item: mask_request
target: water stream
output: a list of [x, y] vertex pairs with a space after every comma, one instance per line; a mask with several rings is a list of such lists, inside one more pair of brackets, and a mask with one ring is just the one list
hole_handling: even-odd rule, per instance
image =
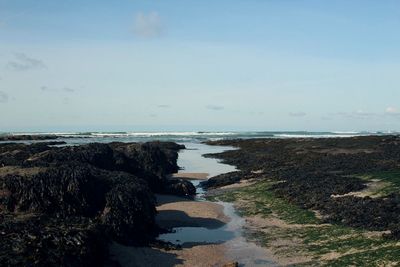
[[[241, 266], [276, 266], [267, 255], [266, 250], [253, 243], [247, 241], [244, 236], [243, 229], [246, 220], [238, 215], [232, 203], [222, 202], [217, 203], [223, 206], [225, 215], [230, 218], [229, 222], [223, 226], [215, 229], [211, 229], [202, 227], [181, 227], [173, 228], [174, 232], [160, 235], [159, 239], [181, 245], [190, 244], [196, 244], [223, 243], [227, 249], [227, 257], [233, 261], [238, 261]], [[235, 148], [229, 147], [211, 146], [195, 143], [185, 143], [187, 149], [180, 152], [178, 161], [178, 165], [183, 168], [180, 172], [201, 173], [208, 173], [210, 177], [236, 170], [234, 166], [221, 163], [218, 159], [206, 158], [201, 155], [212, 153], [217, 153]], [[204, 193], [199, 186], [197, 192], [196, 201], [206, 201], [204, 198]], [[192, 181], [195, 185], [199, 185], [200, 179]]]

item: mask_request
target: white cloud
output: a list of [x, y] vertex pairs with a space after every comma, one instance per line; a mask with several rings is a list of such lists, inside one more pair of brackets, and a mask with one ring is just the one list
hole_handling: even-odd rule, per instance
[[164, 31], [164, 27], [162, 23], [161, 19], [157, 12], [150, 12], [149, 14], [145, 14], [141, 12], [136, 14], [134, 24], [134, 33], [138, 36], [144, 38], [151, 38], [158, 37], [162, 35]]
[[356, 116], [363, 117], [373, 117], [377, 115], [377, 114], [369, 112], [367, 112], [363, 110], [358, 110], [354, 112], [355, 117]]
[[399, 115], [400, 113], [399, 109], [398, 109], [394, 107], [388, 107], [385, 109], [385, 113], [389, 115]]
[[26, 54], [22, 53], [16, 53], [14, 54], [15, 60], [13, 61], [9, 61], [7, 65], [8, 68], [12, 70], [19, 71], [25, 71], [35, 69], [39, 69], [46, 68], [46, 66], [43, 61], [29, 57]]

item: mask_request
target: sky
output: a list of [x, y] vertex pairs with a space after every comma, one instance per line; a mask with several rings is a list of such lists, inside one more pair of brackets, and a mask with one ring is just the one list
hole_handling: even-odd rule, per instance
[[80, 1], [76, 0], [0, 0], [0, 131], [202, 131], [243, 130], [374, 131], [400, 131], [400, 1], [339, 0], [333, 1], [307, 0], [163, 0]]

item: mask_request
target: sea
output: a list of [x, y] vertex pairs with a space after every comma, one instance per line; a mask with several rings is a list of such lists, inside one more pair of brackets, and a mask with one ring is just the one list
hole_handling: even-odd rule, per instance
[[133, 132], [0, 132], [0, 136], [5, 135], [55, 135], [60, 136], [59, 141], [64, 141], [70, 144], [81, 144], [95, 142], [100, 142], [104, 143], [117, 141], [126, 142], [168, 141], [180, 143], [200, 143], [211, 140], [212, 141], [227, 139], [241, 139], [264, 138], [318, 138], [347, 137], [377, 135], [399, 135], [400, 132], [321, 132], [295, 131], [226, 131], [214, 132], [208, 131], [178, 132], [167, 132], [163, 131], [153, 132], [142, 132], [137, 131]]

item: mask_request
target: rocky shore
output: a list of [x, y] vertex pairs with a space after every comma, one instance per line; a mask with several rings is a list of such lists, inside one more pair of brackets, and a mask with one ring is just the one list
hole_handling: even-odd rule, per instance
[[[112, 258], [118, 259], [122, 266], [130, 267], [139, 266], [147, 266], [151, 267], [162, 266], [199, 267], [218, 266], [223, 266], [232, 261], [226, 255], [227, 250], [224, 244], [220, 243], [191, 243], [183, 245], [176, 245], [168, 247], [160, 247], [155, 244], [151, 246], [126, 247], [120, 244], [112, 244], [110, 251]], [[157, 209], [156, 224], [169, 230], [176, 227], [196, 227], [210, 229], [215, 229], [221, 227], [230, 220], [224, 213], [223, 207], [216, 203], [204, 201], [197, 201], [186, 198], [169, 195], [157, 195]]]
[[119, 266], [108, 258], [108, 246], [114, 242], [126, 245], [145, 245], [152, 241], [160, 230], [155, 220], [156, 210], [155, 193], [165, 193], [183, 196], [195, 194], [195, 188], [190, 182], [176, 178], [166, 178], [178, 170], [177, 162], [178, 152], [183, 146], [168, 142], [132, 143], [115, 143], [105, 144], [95, 143], [86, 145], [55, 147], [50, 143], [23, 144], [11, 143], [0, 143], [0, 266]]
[[[238, 150], [232, 150], [207, 156], [222, 159], [224, 163], [235, 165], [241, 171], [220, 175], [202, 183], [204, 187], [213, 188], [235, 183], [245, 179], [249, 179], [261, 181], [275, 181], [270, 189], [275, 195], [292, 203], [301, 208], [316, 211], [326, 222], [346, 225], [352, 227], [377, 231], [390, 231], [390, 238], [398, 239], [400, 235], [400, 195], [398, 189], [400, 176], [391, 176], [390, 180], [386, 179], [385, 173], [395, 172], [400, 169], [400, 136], [366, 136], [347, 138], [272, 139], [228, 140], [207, 142], [211, 145], [226, 145], [238, 147]], [[379, 181], [384, 181], [389, 184], [387, 192], [383, 192], [372, 197], [368, 195], [361, 197], [351, 193], [366, 189], [371, 181], [364, 178], [372, 174], [378, 174]]]
[[59, 137], [61, 136], [53, 135], [47, 135], [39, 134], [35, 135], [29, 134], [17, 134], [19, 135], [11, 134], [7, 134], [1, 135], [0, 133], [0, 142], [3, 141], [36, 141], [53, 140], [61, 138]]

